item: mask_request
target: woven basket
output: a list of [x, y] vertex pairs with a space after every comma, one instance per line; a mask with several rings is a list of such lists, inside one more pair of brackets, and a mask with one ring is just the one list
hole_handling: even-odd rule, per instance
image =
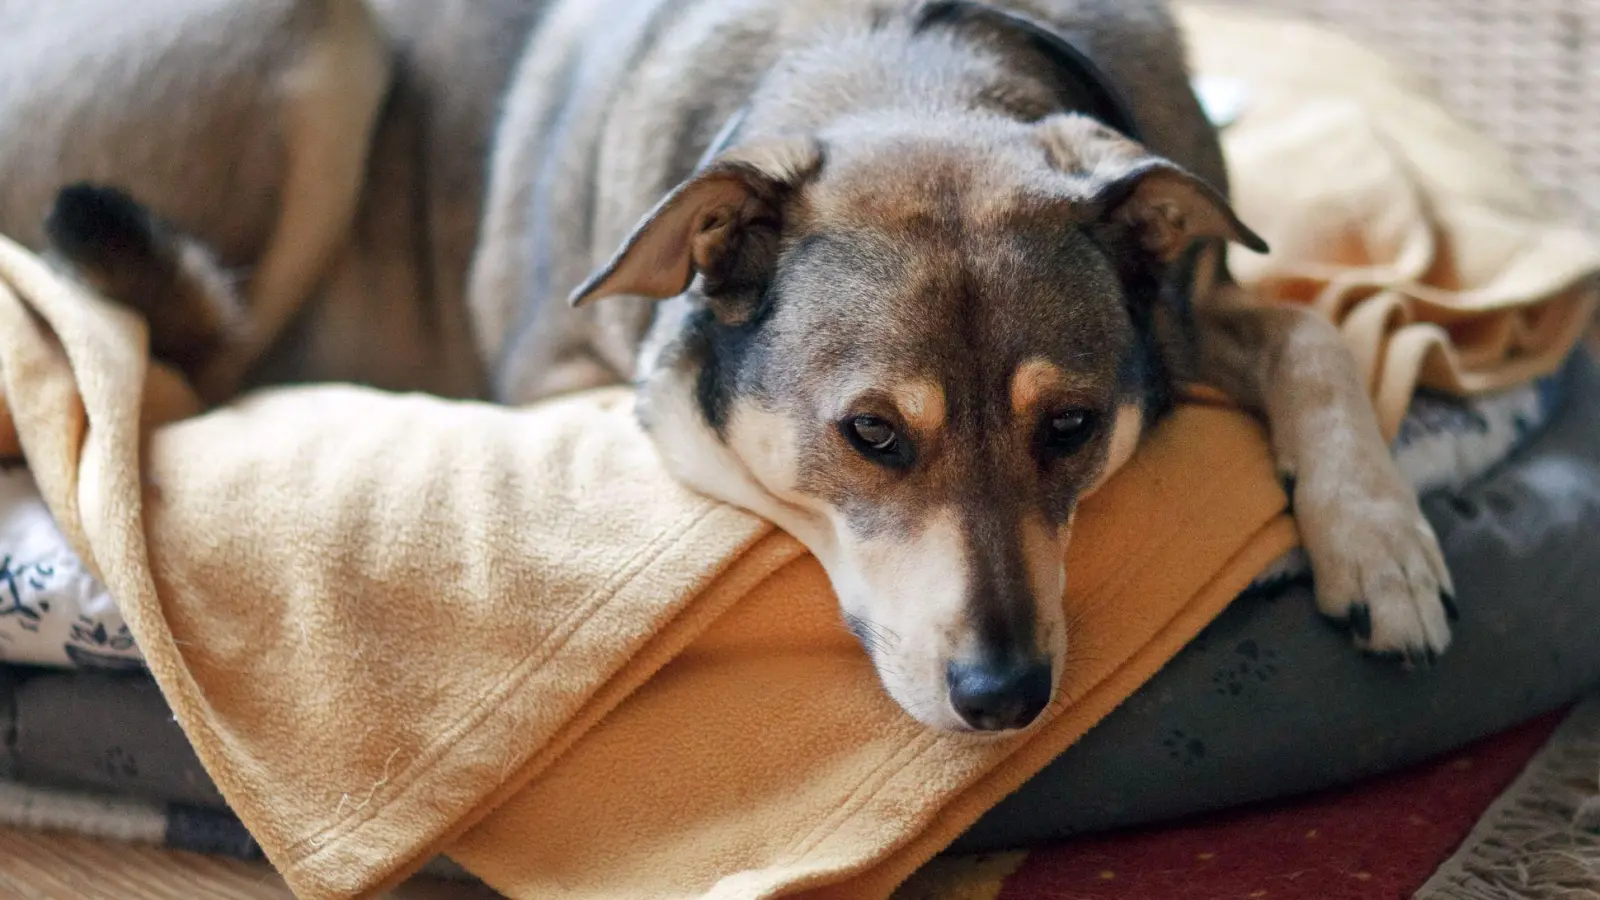
[[1285, 12], [1328, 24], [1401, 62], [1434, 81], [1448, 104], [1514, 151], [1531, 179], [1548, 191], [1553, 207], [1600, 232], [1600, 0], [1232, 0], [1240, 5]]

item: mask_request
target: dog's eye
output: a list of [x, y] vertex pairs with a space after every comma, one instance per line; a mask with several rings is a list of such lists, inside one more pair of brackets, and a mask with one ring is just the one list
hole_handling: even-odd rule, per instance
[[1044, 422], [1044, 443], [1046, 450], [1053, 455], [1062, 456], [1069, 455], [1080, 450], [1094, 433], [1096, 422], [1096, 415], [1090, 410], [1075, 408], [1059, 412]]
[[875, 452], [884, 453], [892, 452], [898, 442], [898, 436], [892, 426], [886, 421], [870, 416], [857, 416], [851, 422], [851, 427], [857, 439], [869, 449]]
[[859, 452], [883, 464], [899, 467], [910, 463], [909, 448], [891, 423], [875, 416], [859, 415], [844, 421], [842, 430], [849, 441]]

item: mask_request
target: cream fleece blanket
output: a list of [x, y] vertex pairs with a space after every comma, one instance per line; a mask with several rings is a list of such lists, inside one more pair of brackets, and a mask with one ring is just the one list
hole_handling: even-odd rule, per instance
[[[59, 280], [22, 249], [0, 240], [0, 457], [21, 449], [63, 533], [115, 596], [176, 716], [227, 799], [301, 898], [369, 895], [445, 851], [512, 898], [880, 897], [1138, 687], [1294, 540], [1259, 428], [1235, 411], [1185, 405], [1082, 512], [1068, 561], [1074, 652], [1059, 705], [1039, 729], [1005, 742], [926, 733], [888, 701], [838, 615], [821, 568], [792, 540], [750, 516], [686, 492], [663, 473], [622, 392], [601, 392], [522, 411], [337, 387], [272, 391], [200, 417], [182, 384], [146, 363], [140, 323]], [[1194, 13], [1187, 17], [1202, 58], [1229, 30]], [[1240, 168], [1241, 192], [1257, 191]]]
[[1221, 7], [1182, 5], [1177, 8], [1197, 74], [1236, 83], [1242, 108], [1222, 134], [1237, 211], [1273, 248], [1265, 257], [1236, 247], [1229, 260], [1235, 276], [1267, 300], [1310, 304], [1340, 324], [1366, 375], [1384, 428], [1395, 435], [1418, 384], [1456, 394], [1482, 394], [1555, 372], [1594, 316], [1600, 245], [1577, 226], [1552, 220], [1549, 208], [1504, 149], [1446, 111], [1432, 85], [1344, 37], [1305, 23]]

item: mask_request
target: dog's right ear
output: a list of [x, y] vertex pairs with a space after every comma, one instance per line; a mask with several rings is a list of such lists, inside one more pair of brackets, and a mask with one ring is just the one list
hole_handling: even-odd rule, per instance
[[1195, 240], [1216, 239], [1235, 242], [1262, 254], [1269, 250], [1264, 240], [1241, 221], [1224, 196], [1208, 183], [1093, 119], [1081, 114], [1055, 114], [1040, 121], [1036, 127], [1050, 163], [1071, 181], [1073, 195], [1097, 220], [1103, 231], [1120, 238], [1131, 238], [1130, 243], [1161, 263], [1173, 263]]
[[574, 307], [598, 298], [622, 294], [662, 300], [685, 292], [696, 274], [704, 275], [708, 297], [744, 290], [765, 275], [775, 249], [786, 200], [821, 164], [821, 150], [812, 138], [800, 138], [756, 142], [730, 150], [678, 187], [645, 216], [609, 262], [574, 291], [570, 299]]

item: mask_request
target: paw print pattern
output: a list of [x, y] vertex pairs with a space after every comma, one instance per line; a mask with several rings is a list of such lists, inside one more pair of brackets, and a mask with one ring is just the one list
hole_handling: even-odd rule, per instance
[[1173, 730], [1162, 742], [1162, 746], [1166, 749], [1170, 758], [1185, 766], [1192, 766], [1206, 756], [1207, 748], [1203, 741], [1189, 735], [1181, 730]]
[[106, 774], [114, 780], [122, 778], [133, 778], [138, 776], [139, 771], [136, 759], [119, 746], [111, 746], [105, 753], [103, 763]]
[[1213, 692], [1223, 696], [1241, 696], [1251, 683], [1265, 683], [1273, 679], [1279, 672], [1277, 651], [1261, 647], [1254, 639], [1247, 639], [1234, 647], [1234, 659], [1214, 673], [1212, 678]]
[[127, 626], [123, 624], [114, 632], [109, 631], [103, 622], [81, 614], [71, 629], [71, 639], [76, 642], [92, 645], [97, 648], [118, 651], [127, 651], [133, 648], [134, 640]]

